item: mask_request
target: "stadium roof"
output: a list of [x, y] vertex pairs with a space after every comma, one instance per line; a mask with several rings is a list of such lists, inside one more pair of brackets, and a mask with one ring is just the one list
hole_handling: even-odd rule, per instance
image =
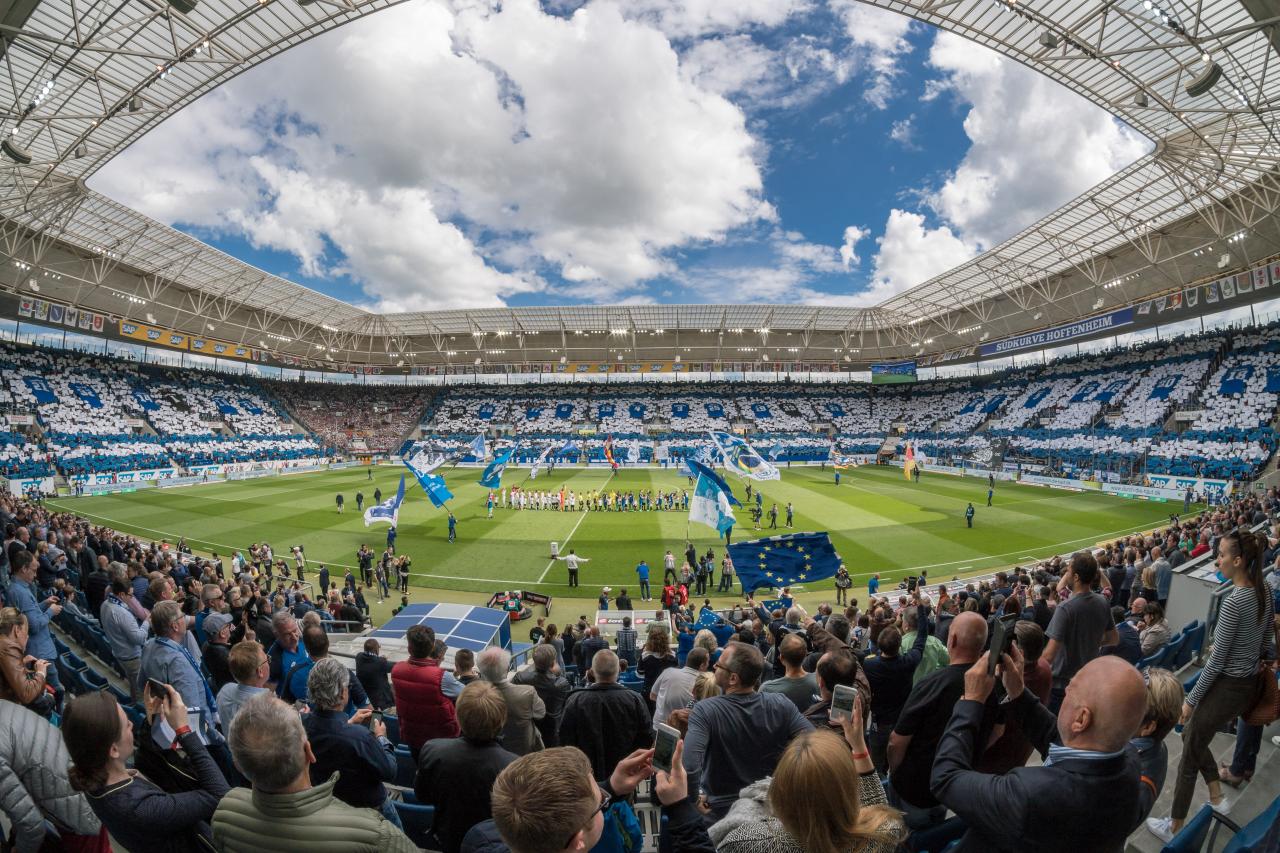
[[[1278, 0], [875, 0], [873, 3], [984, 44], [1032, 67], [1120, 117], [1155, 143], [1151, 153], [985, 254], [873, 307], [638, 305], [463, 310], [377, 315], [257, 269], [86, 188], [83, 181], [125, 147], [180, 108], [244, 70], [306, 39], [391, 5], [389, 0], [12, 0], [0, 8], [1, 133], [8, 155], [0, 157], [0, 250], [38, 271], [57, 273], [52, 282], [40, 281], [43, 294], [91, 309], [200, 334], [218, 327], [218, 334], [284, 354], [316, 356], [339, 364], [442, 360], [450, 350], [449, 338], [516, 334], [530, 361], [567, 347], [566, 335], [577, 331], [698, 335], [781, 329], [803, 335], [808, 349], [821, 341], [825, 357], [856, 353], [852, 361], [971, 351], [978, 342], [1082, 317], [1235, 270], [1280, 253], [1280, 141], [1275, 126]], [[1187, 94], [1188, 83], [1217, 67], [1222, 76], [1202, 94]], [[34, 277], [23, 272], [7, 285], [21, 292]], [[538, 335], [558, 336], [561, 347], [535, 343]]]

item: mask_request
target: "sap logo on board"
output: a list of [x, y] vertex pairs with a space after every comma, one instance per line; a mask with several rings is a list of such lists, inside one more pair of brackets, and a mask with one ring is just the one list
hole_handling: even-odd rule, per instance
[[158, 330], [150, 329], [146, 331], [146, 336], [148, 340], [159, 340], [162, 336], [162, 332]]
[[126, 323], [122, 325], [122, 333], [128, 335], [132, 335], [136, 334], [138, 330], [138, 325]]

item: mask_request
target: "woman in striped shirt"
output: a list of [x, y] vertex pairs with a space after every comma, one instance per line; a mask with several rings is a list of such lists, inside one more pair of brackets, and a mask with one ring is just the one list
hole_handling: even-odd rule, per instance
[[1207, 782], [1212, 807], [1225, 814], [1229, 809], [1223, 795], [1218, 768], [1209, 747], [1214, 734], [1230, 720], [1246, 712], [1256, 698], [1256, 672], [1260, 661], [1275, 659], [1271, 596], [1263, 581], [1263, 555], [1267, 545], [1265, 538], [1239, 529], [1223, 536], [1218, 546], [1218, 570], [1235, 585], [1223, 603], [1214, 629], [1212, 654], [1183, 705], [1183, 748], [1170, 819], [1148, 818], [1148, 829], [1166, 842], [1179, 831], [1189, 811], [1197, 774]]

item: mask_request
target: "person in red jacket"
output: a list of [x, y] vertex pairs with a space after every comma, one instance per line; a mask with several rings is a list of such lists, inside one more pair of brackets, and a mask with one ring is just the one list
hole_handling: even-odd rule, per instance
[[400, 722], [400, 736], [416, 758], [425, 742], [438, 738], [456, 738], [460, 731], [453, 702], [449, 699], [448, 692], [453, 676], [444, 670], [433, 656], [435, 644], [435, 633], [429, 626], [417, 625], [407, 629], [406, 638], [410, 659], [396, 663], [392, 669], [391, 678], [397, 712]]
[[664, 586], [662, 594], [662, 602], [665, 609], [671, 610], [677, 601], [677, 595], [675, 587], [669, 583]]

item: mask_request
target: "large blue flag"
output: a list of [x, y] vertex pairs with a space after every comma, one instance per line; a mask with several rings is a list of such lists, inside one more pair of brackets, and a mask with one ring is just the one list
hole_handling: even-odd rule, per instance
[[364, 523], [366, 527], [376, 522], [382, 522], [389, 523], [394, 529], [398, 524], [398, 513], [404, 498], [405, 490], [405, 478], [402, 473], [397, 493], [394, 497], [369, 507], [364, 511]]
[[780, 479], [780, 472], [772, 463], [766, 460], [744, 439], [722, 432], [710, 432], [711, 437], [721, 452], [725, 466], [740, 476], [759, 481]]
[[577, 454], [579, 451], [579, 445], [570, 438], [557, 452], [557, 455]]
[[445, 502], [454, 496], [447, 488], [443, 477], [432, 472], [439, 468], [445, 461], [444, 456], [431, 457], [424, 445], [420, 450], [416, 444], [411, 447], [410, 454], [406, 454], [402, 461], [405, 465], [412, 472], [422, 488], [435, 507], [442, 508]]
[[483, 487], [492, 489], [501, 487], [501, 476], [515, 449], [511, 448], [495, 456], [494, 460], [486, 467], [479, 482]]
[[833, 578], [842, 562], [826, 532], [789, 534], [729, 545], [727, 549], [744, 591], [749, 593], [760, 587], [781, 587]]
[[689, 520], [699, 522], [715, 529], [722, 536], [734, 526], [736, 520], [731, 507], [728, 491], [706, 476], [700, 475], [697, 480], [690, 503]]
[[470, 447], [471, 454], [477, 461], [481, 461], [485, 458], [486, 450], [484, 438], [483, 434], [480, 434], [471, 442]]
[[729, 503], [734, 506], [741, 506], [741, 504], [734, 496], [731, 489], [725, 480], [709, 465], [696, 458], [687, 460], [684, 464], [690, 469], [690, 476], [706, 478], [727, 495]]

